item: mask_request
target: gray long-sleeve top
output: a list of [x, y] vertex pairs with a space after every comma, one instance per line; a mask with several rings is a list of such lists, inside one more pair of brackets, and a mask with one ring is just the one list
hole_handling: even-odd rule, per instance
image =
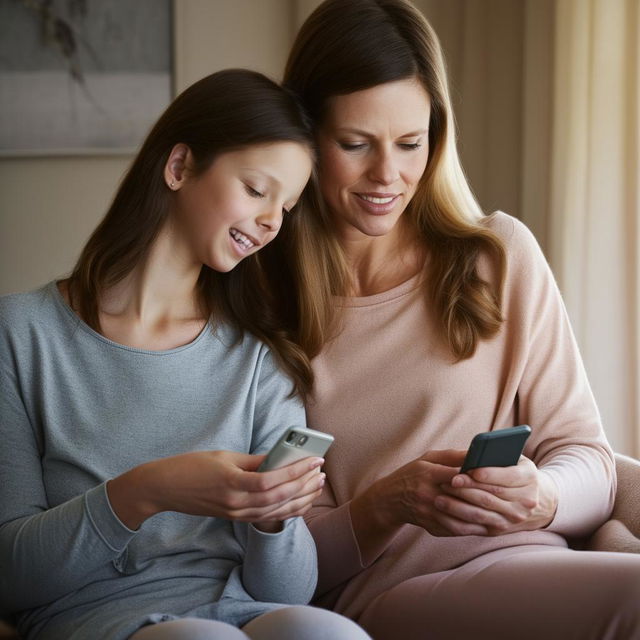
[[208, 325], [192, 343], [175, 349], [155, 352], [120, 346], [90, 329], [66, 304], [54, 282], [35, 292], [0, 297], [0, 613], [16, 612], [21, 633], [30, 638], [123, 640], [144, 624], [188, 615], [213, 618], [238, 625], [284, 604], [303, 604], [312, 598], [317, 576], [315, 547], [302, 518], [289, 519], [280, 533], [266, 534], [245, 523], [165, 511], [145, 521], [138, 531], [129, 530], [113, 513], [106, 494], [106, 481], [145, 461], [196, 450], [229, 450], [253, 453], [265, 453], [287, 426], [304, 426], [304, 410], [299, 399], [290, 397], [291, 383], [277, 367], [269, 350], [253, 336], [240, 337], [231, 327]]

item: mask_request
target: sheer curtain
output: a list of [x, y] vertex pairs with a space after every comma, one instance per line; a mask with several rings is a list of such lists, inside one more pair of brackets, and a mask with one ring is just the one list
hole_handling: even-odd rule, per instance
[[559, 281], [609, 437], [618, 451], [640, 457], [640, 231], [640, 4], [639, 0], [557, 0], [555, 8], [555, 37], [553, 119], [551, 154], [550, 204], [548, 222], [549, 242], [548, 251], [553, 269]]

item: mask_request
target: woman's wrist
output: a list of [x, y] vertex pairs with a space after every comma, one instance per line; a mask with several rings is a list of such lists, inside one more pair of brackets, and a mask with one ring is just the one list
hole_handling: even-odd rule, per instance
[[353, 499], [350, 504], [350, 515], [355, 536], [358, 544], [363, 565], [367, 566], [372, 562], [384, 551], [403, 524], [395, 514], [393, 507], [385, 497], [380, 485], [380, 480], [371, 486], [364, 492]]
[[558, 490], [556, 484], [549, 474], [546, 473], [542, 470], [538, 470], [539, 475], [538, 508], [539, 517], [541, 522], [540, 528], [548, 527], [552, 522], [557, 511], [558, 503]]
[[163, 510], [153, 499], [152, 483], [153, 471], [149, 465], [140, 465], [107, 482], [107, 495], [112, 509], [121, 522], [131, 530], [137, 530], [144, 521]]

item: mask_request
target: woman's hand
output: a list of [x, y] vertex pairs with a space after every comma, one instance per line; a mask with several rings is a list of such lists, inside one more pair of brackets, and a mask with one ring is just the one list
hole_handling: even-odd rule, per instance
[[436, 500], [446, 495], [442, 487], [449, 487], [453, 478], [457, 476], [465, 455], [464, 451], [446, 450], [429, 452], [424, 456], [407, 464], [372, 484], [366, 491], [352, 500], [350, 508], [351, 519], [365, 565], [377, 557], [386, 547], [401, 527], [406, 524], [416, 525], [436, 536], [471, 535], [488, 535], [486, 525], [459, 518], [435, 507]]
[[163, 511], [174, 511], [189, 514], [252, 522], [265, 531], [278, 531], [281, 520], [305, 513], [319, 494], [324, 483], [324, 474], [320, 474], [321, 458], [307, 458], [282, 468], [266, 472], [256, 472], [265, 457], [227, 451], [201, 451], [155, 460], [136, 467], [106, 483], [108, 495], [113, 511], [128, 528], [135, 530], [149, 517]]
[[547, 526], [553, 519], [557, 506], [557, 489], [552, 479], [538, 469], [532, 461], [522, 455], [517, 465], [503, 468], [495, 467], [480, 468], [472, 470], [466, 474], [454, 475], [449, 486], [443, 485], [444, 494], [436, 498], [435, 505], [440, 512], [456, 520], [484, 526], [488, 535], [498, 535], [525, 530], [535, 530]]

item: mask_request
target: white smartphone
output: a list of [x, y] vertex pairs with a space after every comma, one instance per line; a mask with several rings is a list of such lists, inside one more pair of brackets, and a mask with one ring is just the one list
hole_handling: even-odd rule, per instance
[[289, 427], [272, 448], [257, 471], [267, 471], [287, 465], [307, 457], [323, 457], [334, 440], [333, 436], [316, 430], [305, 428]]

